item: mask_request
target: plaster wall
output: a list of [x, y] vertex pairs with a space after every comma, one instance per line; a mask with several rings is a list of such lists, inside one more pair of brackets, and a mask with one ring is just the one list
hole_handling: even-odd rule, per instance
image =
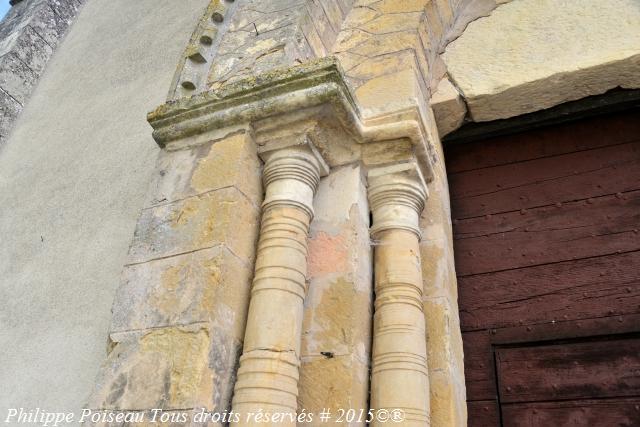
[[8, 407], [36, 407], [78, 411], [85, 402], [94, 382], [99, 364], [104, 360], [111, 315], [110, 310], [129, 245], [159, 151], [145, 119], [147, 111], [163, 102], [184, 46], [208, 2], [204, 0], [88, 0], [67, 36], [50, 61], [28, 104], [17, 121], [12, 135], [0, 152], [0, 347], [2, 351], [0, 370], [0, 415], [5, 415]]

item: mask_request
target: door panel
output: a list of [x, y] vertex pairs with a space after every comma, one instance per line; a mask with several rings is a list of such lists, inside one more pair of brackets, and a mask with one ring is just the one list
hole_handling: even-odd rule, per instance
[[[561, 426], [584, 427], [636, 427], [640, 425], [640, 399], [629, 399], [587, 400], [514, 404], [507, 404], [502, 407], [504, 427], [550, 427]], [[496, 425], [479, 423], [478, 425]]]
[[640, 110], [636, 109], [445, 148], [451, 198], [460, 317], [464, 345], [469, 427], [523, 426], [534, 427], [640, 425], [640, 261]]
[[501, 403], [546, 401], [564, 399], [586, 399], [624, 397], [640, 395], [640, 339], [613, 340], [570, 343], [514, 348], [504, 348], [495, 350], [500, 398]]

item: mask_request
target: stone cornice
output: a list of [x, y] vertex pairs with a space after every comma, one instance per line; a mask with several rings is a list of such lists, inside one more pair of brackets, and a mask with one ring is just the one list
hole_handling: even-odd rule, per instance
[[428, 139], [425, 125], [418, 107], [379, 116], [367, 118], [363, 117], [355, 99], [345, 81], [343, 72], [336, 58], [329, 57], [296, 66], [277, 69], [224, 86], [218, 89], [175, 101], [171, 101], [157, 108], [148, 115], [148, 120], [154, 130], [153, 137], [160, 146], [169, 148], [178, 141], [224, 128], [290, 116], [297, 122], [313, 120], [319, 122], [331, 117], [331, 126], [337, 121], [349, 137], [358, 144], [377, 142], [392, 142], [407, 139], [412, 142], [414, 155], [427, 182], [432, 179], [433, 150]]

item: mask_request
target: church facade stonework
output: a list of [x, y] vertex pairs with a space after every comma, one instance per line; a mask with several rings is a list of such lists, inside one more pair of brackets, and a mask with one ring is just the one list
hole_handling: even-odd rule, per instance
[[[467, 425], [465, 374], [449, 191], [442, 138], [464, 124], [516, 117], [618, 88], [640, 89], [640, 30], [640, 9], [634, 0], [610, 0], [616, 6], [598, 15], [600, 1], [499, 0], [210, 0], [190, 29], [191, 35], [177, 61], [166, 99], [147, 114], [148, 131], [159, 148], [113, 300], [107, 348], [85, 407], [97, 412], [174, 413], [238, 413], [238, 419], [170, 422], [148, 425], [323, 425], [380, 426], [396, 423], [405, 426], [463, 427]], [[333, 414], [354, 409], [360, 417], [319, 421], [316, 415], [327, 410]], [[523, 28], [507, 47], [496, 28]], [[366, 419], [370, 410], [402, 416], [398, 420]], [[594, 29], [587, 42], [575, 35], [582, 24]], [[634, 33], [619, 43], [599, 35]], [[84, 426], [127, 425], [88, 420]], [[266, 413], [271, 422], [259, 422], [250, 417]], [[305, 424], [298, 416], [312, 413], [317, 418]], [[564, 49], [554, 45], [559, 39], [576, 48]], [[544, 31], [548, 40], [536, 39], [536, 31]], [[543, 61], [532, 59], [526, 52], [535, 52]]]

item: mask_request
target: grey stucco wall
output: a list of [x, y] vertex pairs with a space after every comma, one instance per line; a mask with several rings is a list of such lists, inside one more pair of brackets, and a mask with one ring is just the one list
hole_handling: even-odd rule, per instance
[[27, 105], [16, 122], [13, 132], [0, 151], [0, 415], [3, 422], [9, 407], [78, 411], [85, 402], [105, 353], [111, 304], [135, 225], [158, 152], [145, 118], [146, 112], [163, 102], [180, 55], [209, 0], [87, 0], [63, 42], [55, 52]]

